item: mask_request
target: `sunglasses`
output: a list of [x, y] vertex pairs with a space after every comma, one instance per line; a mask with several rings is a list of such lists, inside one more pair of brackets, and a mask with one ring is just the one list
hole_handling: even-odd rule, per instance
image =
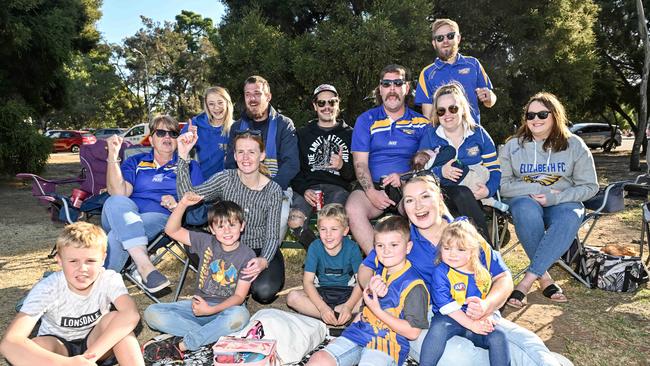
[[401, 79], [392, 79], [394, 80], [387, 79], [384, 79], [380, 80], [380, 85], [385, 88], [389, 88], [391, 85], [395, 85], [395, 87], [400, 87], [404, 85], [406, 83], [405, 80]]
[[333, 99], [325, 100], [318, 100], [315, 102], [317, 106], [321, 108], [326, 106], [326, 104], [329, 104], [330, 107], [333, 107], [339, 103], [339, 100], [334, 98]]
[[547, 118], [549, 116], [550, 112], [551, 111], [541, 111], [537, 112], [526, 112], [526, 114], [525, 115], [527, 120], [533, 120], [535, 117], [536, 116], [540, 119], [542, 120]]
[[423, 176], [429, 176], [433, 177], [437, 181], [438, 181], [437, 177], [435, 175], [432, 171], [424, 169], [420, 170], [417, 170], [409, 171], [400, 175], [400, 180], [404, 181], [408, 181], [412, 179], [413, 178]]
[[450, 32], [445, 35], [435, 35], [434, 38], [437, 42], [443, 42], [445, 38], [445, 37], [449, 40], [451, 40], [455, 38], [456, 32]]
[[255, 136], [261, 136], [262, 132], [260, 130], [252, 129], [247, 128], [247, 129], [235, 131], [235, 135], [240, 136], [238, 135], [243, 135], [247, 134]]
[[437, 108], [436, 114], [440, 117], [444, 116], [447, 110], [452, 114], [456, 114], [458, 112], [459, 108], [457, 105], [452, 105], [447, 108], [441, 107]]
[[155, 135], [160, 138], [163, 138], [168, 135], [170, 138], [175, 139], [179, 136], [179, 132], [174, 130], [170, 130], [156, 129], [154, 132]]

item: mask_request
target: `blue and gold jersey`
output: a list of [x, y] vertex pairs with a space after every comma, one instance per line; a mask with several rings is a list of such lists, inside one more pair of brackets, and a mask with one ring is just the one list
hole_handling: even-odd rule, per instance
[[437, 58], [435, 62], [427, 66], [421, 71], [416, 89], [415, 102], [417, 105], [426, 104], [433, 104], [433, 96], [438, 88], [453, 81], [460, 83], [464, 89], [471, 108], [471, 112], [472, 116], [477, 123], [480, 123], [480, 118], [479, 101], [475, 89], [486, 87], [493, 90], [492, 84], [487, 74], [478, 59], [468, 56], [464, 56], [459, 53], [456, 60], [452, 65]]
[[[390, 328], [366, 307], [362, 311], [361, 320], [353, 323], [344, 330], [342, 336], [361, 346], [381, 351], [387, 354], [396, 361], [397, 365], [402, 365], [409, 352], [409, 339], [397, 333]], [[388, 285], [388, 293], [379, 300], [381, 308], [396, 318], [405, 319], [404, 308], [408, 296], [415, 288], [422, 289], [425, 293], [423, 307], [428, 308], [428, 299], [429, 295], [424, 282], [407, 260], [403, 268], [389, 277], [384, 269], [379, 272]], [[426, 314], [422, 313], [424, 317], [426, 323]]]
[[445, 315], [458, 310], [466, 311], [467, 307], [465, 303], [466, 299], [473, 296], [485, 299], [491, 287], [491, 279], [482, 283], [477, 283], [474, 274], [463, 272], [450, 267], [444, 263], [440, 263], [435, 267], [434, 274], [433, 306], [432, 308], [435, 313], [439, 312]]
[[352, 137], [352, 152], [369, 152], [368, 164], [373, 182], [380, 182], [381, 177], [394, 173], [404, 173], [411, 169], [409, 165], [412, 156], [417, 152], [420, 141], [425, 132], [425, 127], [430, 125], [430, 121], [420, 114], [406, 107], [404, 115], [394, 122], [386, 113], [382, 105], [365, 112], [358, 117], [355, 124]]
[[[170, 211], [160, 205], [162, 195], [173, 195], [178, 202], [176, 191], [176, 181], [177, 153], [166, 165], [160, 166], [155, 162], [153, 152], [134, 155], [125, 160], [121, 165], [121, 169], [124, 180], [133, 186], [133, 190], [129, 198], [135, 202], [138, 208], [140, 213], [151, 212], [157, 212], [169, 215]], [[200, 169], [196, 161], [190, 161], [190, 177], [193, 185], [197, 185], [203, 183], [203, 177]]]

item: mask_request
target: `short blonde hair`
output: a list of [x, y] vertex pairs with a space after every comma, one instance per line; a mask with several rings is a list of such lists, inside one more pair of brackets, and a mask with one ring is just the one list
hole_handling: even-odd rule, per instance
[[87, 222], [76, 222], [65, 227], [57, 239], [56, 244], [56, 251], [60, 253], [62, 249], [66, 247], [83, 248], [91, 248], [99, 250], [104, 254], [107, 252], [107, 235], [101, 227]]
[[458, 34], [460, 34], [458, 23], [450, 19], [444, 18], [440, 18], [442, 19], [437, 19], [433, 22], [431, 27], [432, 31], [432, 37], [435, 36], [435, 32], [441, 27], [446, 25], [450, 27]]
[[318, 212], [317, 221], [317, 225], [319, 225], [321, 220], [325, 218], [330, 218], [339, 221], [341, 225], [346, 229], [349, 225], [349, 220], [343, 205], [338, 203], [331, 203], [326, 205]]

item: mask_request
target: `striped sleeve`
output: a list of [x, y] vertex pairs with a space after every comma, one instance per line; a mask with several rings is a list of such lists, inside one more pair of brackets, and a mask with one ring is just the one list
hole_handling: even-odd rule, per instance
[[490, 174], [487, 184], [489, 192], [488, 198], [494, 196], [499, 188], [501, 177], [501, 171], [496, 149], [493, 140], [485, 130], [481, 127], [482, 140], [481, 151], [482, 165], [486, 167]]
[[227, 183], [227, 175], [229, 171], [225, 170], [214, 175], [202, 184], [193, 187], [191, 180], [190, 182], [189, 162], [179, 157], [177, 167], [177, 189], [179, 200], [186, 192], [191, 191], [196, 193], [204, 197], [204, 202], [214, 201], [221, 198], [221, 193], [224, 187]]

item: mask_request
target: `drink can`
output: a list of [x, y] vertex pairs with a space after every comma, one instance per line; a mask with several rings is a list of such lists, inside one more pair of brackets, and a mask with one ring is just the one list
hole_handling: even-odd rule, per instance
[[316, 195], [316, 210], [319, 211], [321, 210], [324, 205], [324, 198], [322, 190], [314, 190], [314, 192]]

